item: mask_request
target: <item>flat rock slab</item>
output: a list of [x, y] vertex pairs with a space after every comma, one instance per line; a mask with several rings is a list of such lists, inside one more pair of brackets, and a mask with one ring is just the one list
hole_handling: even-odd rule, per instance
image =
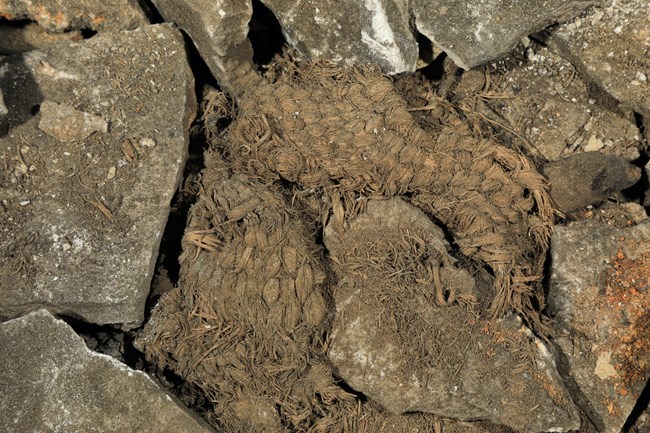
[[385, 73], [394, 74], [415, 70], [418, 54], [418, 49], [413, 32], [409, 23], [410, 17], [407, 2], [388, 0], [347, 1], [343, 2], [328, 0], [265, 0], [264, 4], [272, 10], [280, 23], [287, 41], [309, 60], [330, 59], [342, 64], [358, 64], [371, 63], [379, 65]]
[[580, 74], [588, 81], [619, 102], [645, 116], [650, 116], [650, 20], [648, 13], [648, 4], [646, 0], [610, 0], [603, 5], [594, 8], [586, 15], [559, 27], [551, 40], [551, 46], [556, 48], [573, 63]]
[[195, 112], [194, 80], [188, 65], [181, 33], [169, 25], [155, 25], [118, 33], [103, 33], [82, 43], [61, 45], [6, 58], [0, 65], [0, 83], [9, 111], [9, 134], [0, 140], [0, 163], [7, 167], [0, 175], [3, 192], [0, 214], [0, 248], [5, 258], [0, 264], [0, 317], [12, 317], [42, 307], [99, 324], [120, 323], [126, 328], [137, 326], [143, 321], [145, 304], [161, 237], [167, 220], [170, 202], [181, 176], [187, 152], [189, 123]]
[[564, 359], [563, 366], [567, 379], [577, 390], [573, 395], [582, 396], [578, 403], [599, 431], [615, 433], [620, 431], [650, 377], [650, 284], [648, 278], [650, 274], [650, 221], [646, 220], [638, 225], [624, 229], [606, 225], [599, 220], [586, 220], [567, 226], [558, 226], [552, 241], [552, 268], [549, 306], [562, 333], [556, 341]]
[[550, 0], [542, 2], [531, 0], [513, 0], [507, 1], [493, 0], [469, 1], [459, 0], [414, 0], [411, 5], [418, 31], [444, 50], [455, 63], [465, 70], [488, 62], [509, 52], [523, 36], [538, 31], [551, 24], [571, 18], [595, 2], [582, 0]]
[[74, 29], [107, 30], [129, 30], [148, 24], [148, 20], [136, 1], [126, 0], [0, 0], [0, 18], [11, 20], [27, 20], [34, 21], [47, 30], [60, 32]]
[[133, 370], [111, 357], [91, 351], [85, 345], [83, 340], [64, 322], [55, 318], [45, 310], [38, 310], [20, 318], [0, 324], [0, 430], [8, 432], [46, 432], [63, 431], [72, 433], [96, 431], [107, 432], [197, 432], [208, 433], [214, 431], [154, 383], [145, 373]]
[[189, 35], [214, 76], [219, 82], [221, 86], [233, 95], [238, 96], [246, 90], [253, 87], [262, 80], [256, 72], [253, 63], [253, 54], [252, 47], [248, 38], [249, 25], [252, 15], [252, 5], [249, 1], [233, 0], [226, 0], [217, 2], [210, 0], [152, 0], [156, 7], [165, 20], [176, 23]]
[[514, 315], [498, 321], [481, 319], [472, 305], [481, 297], [479, 283], [446, 252], [448, 247], [443, 234], [421, 211], [399, 199], [385, 201], [369, 201], [366, 210], [346, 228], [332, 222], [326, 227], [324, 241], [331, 255], [339, 283], [334, 292], [336, 315], [332, 327], [328, 356], [342, 378], [352, 387], [380, 404], [391, 413], [424, 412], [461, 420], [487, 419], [526, 432], [577, 430], [580, 424], [577, 412], [560, 380], [550, 353]]

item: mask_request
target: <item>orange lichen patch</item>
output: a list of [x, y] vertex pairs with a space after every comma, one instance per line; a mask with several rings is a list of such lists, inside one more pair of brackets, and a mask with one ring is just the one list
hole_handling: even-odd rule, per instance
[[93, 27], [94, 28], [99, 26], [105, 21], [105, 17], [100, 15], [92, 18], [91, 23]]
[[605, 281], [605, 296], [597, 306], [599, 313], [607, 314], [611, 319], [612, 327], [609, 338], [608, 345], [612, 352], [612, 359], [614, 366], [619, 374], [616, 386], [620, 395], [624, 396], [628, 394], [628, 386], [644, 383], [647, 377], [647, 365], [645, 360], [650, 358], [650, 252], [646, 252], [633, 259], [626, 256], [624, 250], [620, 249], [615, 255]]
[[622, 411], [619, 405], [613, 401], [609, 400], [610, 399], [605, 399], [604, 402], [605, 407], [607, 407], [608, 413], [612, 416], [617, 417], [622, 415]]
[[544, 374], [539, 372], [535, 372], [533, 376], [536, 380], [546, 392], [549, 397], [557, 404], [561, 406], [567, 403], [565, 400], [563, 392], [556, 386], [552, 384]]
[[46, 27], [51, 24], [58, 30], [62, 30], [69, 26], [69, 22], [67, 18], [64, 13], [60, 11], [53, 15], [45, 6], [41, 5], [34, 5], [32, 4], [28, 6], [28, 11], [35, 21], [42, 25]]

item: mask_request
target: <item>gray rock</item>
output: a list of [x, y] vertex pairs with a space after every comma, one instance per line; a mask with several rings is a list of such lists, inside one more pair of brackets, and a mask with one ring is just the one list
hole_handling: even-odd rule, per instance
[[[486, 75], [481, 69], [464, 73], [455, 94], [464, 100], [460, 106], [472, 107], [464, 111], [469, 116], [475, 115], [479, 123], [481, 115], [494, 121], [493, 126], [501, 125], [504, 133], [514, 135], [513, 141], [521, 144], [524, 138], [531, 148], [527, 149], [532, 153], [537, 153], [550, 162], [581, 152], [594, 151], [617, 155], [629, 161], [639, 158], [639, 149], [642, 145], [642, 138], [631, 110], [614, 113], [593, 102], [586, 85], [575, 76], [575, 70], [570, 62], [551, 50], [526, 40], [528, 46], [525, 50], [527, 61], [516, 67], [507, 67], [500, 63]], [[501, 96], [494, 98], [476, 98], [481, 93]], [[497, 74], [501, 79], [491, 80], [485, 76]]]
[[261, 77], [256, 73], [252, 59], [253, 54], [251, 45], [248, 39], [249, 25], [252, 14], [252, 6], [249, 1], [229, 0], [217, 2], [210, 0], [153, 0], [153, 2], [166, 21], [174, 22], [182, 28], [190, 37], [213, 74], [223, 88], [236, 97], [247, 89], [251, 88], [261, 81]]
[[83, 140], [95, 132], [107, 133], [108, 123], [103, 119], [95, 115], [77, 110], [70, 106], [65, 104], [59, 104], [44, 100], [40, 107], [40, 111], [41, 119], [37, 127], [52, 137], [64, 142], [71, 142]]
[[109, 356], [93, 352], [86, 347], [82, 339], [64, 322], [55, 318], [45, 310], [38, 310], [20, 318], [0, 324], [0, 430], [7, 432], [50, 432], [63, 431], [71, 433], [92, 431], [111, 432], [137, 431], [142, 432], [197, 432], [208, 433], [214, 431], [152, 381], [145, 373], [133, 370]]
[[[171, 201], [182, 173], [189, 139], [188, 128], [196, 109], [193, 76], [188, 66], [182, 34], [170, 25], [155, 25], [118, 33], [102, 33], [82, 43], [65, 44], [6, 58], [0, 65], [0, 82], [9, 110], [10, 133], [0, 140], [0, 162], [9, 169], [0, 171], [0, 182], [3, 186], [0, 220], [0, 249], [3, 253], [0, 270], [0, 317], [13, 317], [43, 306], [54, 312], [69, 314], [98, 324], [121, 323], [126, 328], [138, 326], [144, 318], [144, 307]], [[54, 119], [50, 102], [73, 107], [81, 122], [59, 123], [56, 132], [44, 133], [38, 126]], [[84, 130], [85, 113], [101, 118], [100, 125]], [[41, 104], [41, 113], [33, 109]]]
[[[448, 255], [443, 233], [421, 211], [398, 199], [385, 201], [369, 201], [366, 211], [345, 229], [333, 222], [326, 227], [324, 241], [331, 255], [339, 284], [334, 293], [336, 313], [332, 328], [328, 356], [342, 378], [354, 389], [362, 392], [392, 413], [420, 411], [461, 420], [486, 419], [528, 432], [576, 430], [580, 424], [577, 412], [560, 380], [552, 357], [544, 345], [514, 316], [491, 322], [481, 318], [467, 303], [480, 296], [481, 286]], [[436, 277], [447, 287], [457, 289], [456, 302], [448, 302], [433, 295]], [[433, 257], [440, 259], [439, 276], [426, 280], [418, 271], [419, 266], [426, 266]], [[378, 275], [375, 263], [381, 263], [384, 268], [395, 270], [394, 275]], [[400, 246], [419, 258], [409, 262]], [[384, 248], [377, 246], [384, 241], [393, 254], [382, 254]], [[415, 274], [409, 282], [409, 273]]]
[[595, 1], [587, 0], [550, 0], [542, 1], [511, 0], [505, 2], [497, 0], [466, 1], [462, 0], [413, 0], [411, 5], [418, 31], [444, 50], [458, 66], [467, 69], [486, 63], [507, 53], [514, 47], [521, 37], [540, 30], [549, 25], [574, 17]]
[[[410, 3], [404, 0], [366, 0], [362, 2], [348, 0], [341, 2], [330, 0], [262, 0], [278, 19], [287, 42], [303, 57], [309, 60], [327, 59], [343, 65], [369, 63], [378, 64], [386, 74], [397, 74], [416, 70], [419, 50], [411, 17], [415, 16], [415, 28], [445, 50], [458, 65], [468, 68], [487, 62], [510, 51], [522, 36], [559, 20], [570, 18], [592, 4], [594, 0], [548, 1], [543, 3], [522, 1], [503, 3], [490, 0], [474, 3], [455, 1], [432, 2], [428, 0], [417, 0]], [[237, 96], [260, 81], [252, 66], [252, 50], [247, 38], [252, 11], [251, 3], [231, 0], [216, 3], [208, 0], [153, 0], [156, 6], [166, 20], [175, 22], [189, 34], [214, 75], [229, 92]]]
[[603, 92], [600, 103], [615, 108], [617, 101], [647, 117], [650, 116], [650, 66], [647, 59], [650, 55], [650, 32], [648, 32], [648, 5], [646, 0], [609, 0], [603, 6], [595, 7], [586, 15], [559, 27], [551, 39], [550, 45], [571, 61], [581, 76], [591, 85]]
[[371, 63], [379, 65], [385, 73], [394, 74], [415, 70], [418, 54], [418, 50], [413, 31], [409, 24], [410, 15], [407, 2], [403, 0], [365, 0], [361, 2], [353, 0], [342, 1], [326, 0], [311, 1], [303, 0], [262, 0], [270, 8], [278, 19], [288, 42], [308, 59], [330, 59], [342, 64], [354, 64]]
[[562, 368], [568, 383], [572, 384], [577, 402], [599, 431], [615, 433], [620, 431], [650, 377], [650, 333], [648, 329], [650, 309], [650, 292], [647, 287], [650, 273], [650, 224], [648, 220], [630, 228], [617, 228], [595, 219], [557, 227], [551, 244], [552, 264], [548, 302], [561, 334], [555, 340], [562, 354]]
[[548, 177], [551, 188], [550, 194], [558, 209], [563, 212], [570, 212], [591, 204], [595, 204], [611, 195], [629, 187], [638, 182], [641, 176], [640, 169], [636, 167], [619, 157], [598, 152], [585, 152], [547, 165], [544, 169], [544, 174]]
[[148, 24], [148, 20], [136, 1], [129, 0], [11, 0], [0, 2], [0, 17], [12, 20], [27, 20], [34, 21], [47, 30], [61, 32], [74, 29], [107, 30], [124, 30], [131, 29]]
[[0, 137], [6, 135], [8, 128], [8, 110], [5, 104], [2, 91], [0, 87]]

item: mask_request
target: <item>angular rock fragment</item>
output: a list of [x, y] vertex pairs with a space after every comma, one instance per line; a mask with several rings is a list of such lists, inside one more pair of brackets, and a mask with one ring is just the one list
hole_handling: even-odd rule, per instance
[[87, 29], [96, 31], [107, 30], [129, 30], [148, 24], [148, 20], [136, 1], [130, 0], [4, 0], [0, 2], [0, 18], [11, 20], [27, 20], [34, 21], [47, 30], [59, 32], [76, 29]]
[[584, 80], [614, 100], [613, 104], [606, 97], [602, 97], [600, 102], [615, 108], [617, 102], [650, 118], [650, 49], [650, 36], [647, 0], [611, 0], [592, 9], [585, 15], [559, 27], [550, 40], [550, 45], [571, 61]]
[[90, 113], [79, 111], [68, 105], [55, 103], [50, 101], [44, 101], [40, 107], [40, 119], [38, 127], [52, 137], [63, 142], [71, 142], [83, 140], [95, 132], [106, 133], [108, 128], [107, 122], [103, 119]]
[[486, 419], [528, 432], [573, 430], [579, 428], [579, 417], [555, 370], [554, 362], [544, 344], [529, 337], [530, 333], [513, 316], [497, 321], [490, 321], [480, 318], [479, 291], [476, 280], [447, 254], [448, 245], [441, 230], [428, 220], [424, 213], [399, 199], [369, 201], [366, 210], [345, 229], [332, 220], [325, 230], [324, 241], [333, 260], [338, 286], [333, 290], [337, 314], [332, 326], [328, 355], [340, 375], [350, 386], [376, 401], [392, 413], [419, 411], [462, 420]]
[[414, 35], [409, 22], [410, 16], [407, 2], [388, 0], [341, 1], [322, 0], [316, 1], [294, 0], [264, 0], [263, 3], [271, 9], [280, 23], [287, 41], [304, 57], [311, 60], [327, 59], [343, 65], [372, 63], [378, 65], [386, 74], [396, 74], [415, 70], [418, 54], [418, 50]]
[[487, 140], [480, 141], [471, 135], [467, 124], [452, 109], [445, 112], [438, 131], [426, 131], [419, 126], [389, 80], [375, 69], [352, 68], [342, 69], [326, 62], [288, 67], [276, 82], [262, 85], [246, 94], [241, 101], [238, 118], [231, 124], [223, 143], [219, 143], [236, 168], [269, 181], [283, 179], [298, 185], [306, 193], [322, 194], [340, 220], [353, 216], [363, 198], [373, 195], [388, 197], [410, 194], [412, 202], [425, 211], [431, 213], [450, 229], [463, 254], [487, 263], [496, 274], [492, 310], [496, 317], [511, 309], [521, 312], [531, 323], [540, 324], [532, 299], [544, 297], [539, 284], [552, 221], [552, 211], [544, 179], [523, 156]]
[[455, 92], [466, 115], [481, 120], [489, 119], [489, 125], [512, 137], [514, 142], [526, 147], [529, 152], [551, 162], [580, 152], [595, 151], [617, 155], [629, 161], [639, 158], [639, 150], [642, 146], [642, 138], [631, 110], [621, 110], [617, 114], [595, 103], [587, 87], [576, 75], [575, 69], [570, 62], [549, 49], [528, 41], [528, 46], [524, 52], [528, 60], [518, 67], [505, 67], [501, 65], [487, 68], [487, 72], [480, 70], [470, 71], [464, 74]]
[[[195, 112], [194, 80], [187, 62], [182, 34], [169, 25], [155, 25], [128, 32], [104, 33], [78, 44], [61, 45], [6, 58], [0, 65], [0, 83], [9, 111], [9, 134], [0, 140], [0, 162], [9, 169], [0, 171], [4, 210], [0, 215], [0, 249], [3, 253], [0, 270], [0, 317], [12, 317], [45, 305], [53, 312], [73, 315], [98, 324], [120, 323], [129, 328], [141, 323], [159, 244], [167, 219], [169, 204], [182, 172], [187, 150], [189, 125]], [[68, 108], [53, 105], [51, 101], [63, 102]], [[152, 140], [158, 145], [146, 147]], [[88, 122], [96, 124], [88, 129]], [[93, 130], [103, 131], [88, 135]]]
[[614, 155], [609, 155], [598, 152], [585, 152], [550, 164], [544, 168], [544, 172], [549, 179], [551, 197], [561, 212], [570, 212], [591, 204], [595, 204], [613, 194], [630, 187], [640, 180], [641, 174], [639, 168]]
[[469, 2], [462, 0], [413, 0], [411, 6], [415, 19], [415, 25], [418, 31], [444, 50], [456, 64], [466, 70], [488, 62], [509, 52], [523, 36], [538, 31], [551, 24], [572, 18], [595, 2], [588, 0], [554, 0], [542, 2], [525, 0], [512, 1], [486, 0], [475, 2]]
[[255, 71], [253, 63], [253, 54], [251, 45], [248, 39], [249, 25], [252, 14], [252, 6], [249, 1], [229, 0], [217, 2], [210, 0], [152, 0], [156, 7], [165, 20], [176, 23], [189, 35], [214, 76], [219, 82], [221, 86], [235, 96], [241, 95], [245, 89], [252, 88], [262, 80]]
[[556, 319], [561, 334], [555, 340], [562, 354], [562, 369], [569, 383], [575, 384], [574, 395], [582, 397], [576, 401], [599, 431], [615, 433], [620, 431], [650, 377], [650, 281], [650, 222], [646, 219], [642, 224], [623, 229], [604, 224], [599, 220], [588, 220], [557, 228], [552, 241], [552, 266], [550, 283], [549, 306]]
[[83, 340], [64, 322], [55, 318], [45, 310], [38, 310], [20, 318], [0, 324], [0, 430], [7, 432], [82, 431], [122, 432], [126, 431], [151, 432], [194, 432], [208, 433], [214, 431], [159, 387], [143, 372], [133, 370], [109, 356], [93, 352], [86, 347]]

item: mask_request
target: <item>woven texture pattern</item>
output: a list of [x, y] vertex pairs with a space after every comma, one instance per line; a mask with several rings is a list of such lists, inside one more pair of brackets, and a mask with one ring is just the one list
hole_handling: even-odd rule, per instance
[[296, 183], [306, 190], [321, 189], [334, 205], [340, 201], [342, 209], [334, 209], [335, 215], [352, 218], [356, 210], [359, 197], [373, 195], [410, 197], [412, 203], [434, 216], [450, 229], [462, 253], [489, 265], [495, 276], [495, 293], [491, 308], [494, 315], [499, 316], [511, 309], [523, 314], [531, 322], [538, 322], [537, 312], [543, 304], [543, 297], [539, 285], [552, 226], [553, 211], [543, 178], [522, 155], [489, 141], [475, 139], [458, 115], [452, 112], [442, 121], [443, 127], [434, 133], [421, 129], [389, 81], [374, 69], [353, 68], [344, 70], [325, 64], [313, 64], [304, 69], [290, 69], [275, 82], [259, 86], [242, 99], [238, 117], [231, 126], [223, 143], [227, 156], [238, 169], [267, 181], [282, 179]]

